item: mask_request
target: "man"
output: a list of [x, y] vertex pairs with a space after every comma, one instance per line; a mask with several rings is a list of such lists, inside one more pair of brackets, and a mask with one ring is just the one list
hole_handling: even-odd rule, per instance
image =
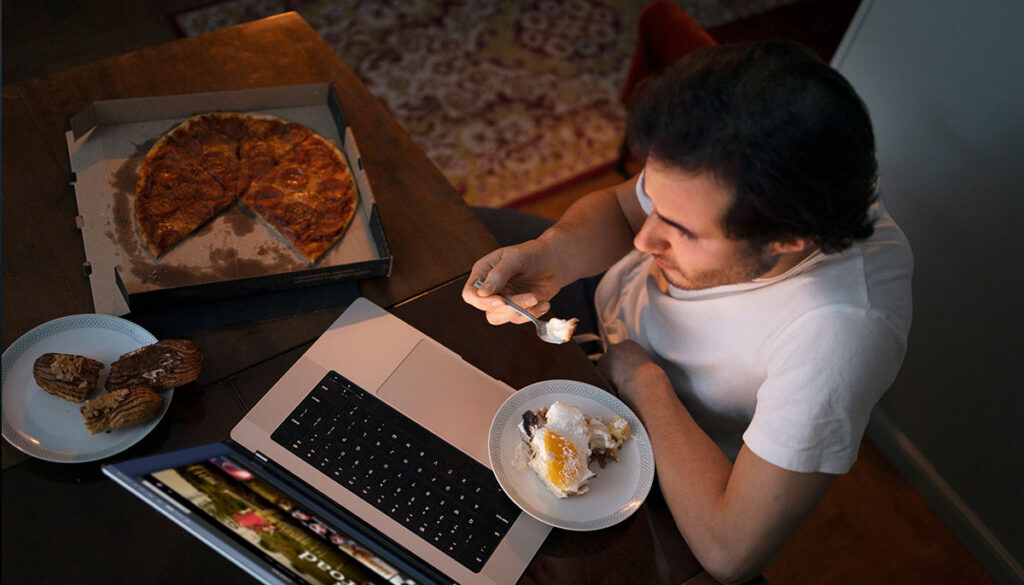
[[[560, 289], [578, 279], [605, 272], [595, 294], [596, 316], [607, 351], [598, 366], [620, 396], [638, 415], [652, 438], [659, 482], [679, 530], [705, 569], [721, 582], [741, 582], [761, 574], [839, 475], [853, 464], [871, 409], [894, 379], [903, 358], [911, 314], [910, 283], [913, 259], [904, 236], [877, 202], [874, 139], [867, 111], [846, 80], [808, 51], [783, 43], [716, 46], [687, 56], [639, 96], [630, 106], [628, 139], [645, 163], [643, 173], [629, 182], [582, 198], [537, 239], [495, 251], [475, 263], [463, 294], [465, 301], [485, 311], [490, 323], [523, 322], [495, 296], [500, 290], [540, 316]], [[485, 282], [478, 291], [469, 284], [479, 279]]]

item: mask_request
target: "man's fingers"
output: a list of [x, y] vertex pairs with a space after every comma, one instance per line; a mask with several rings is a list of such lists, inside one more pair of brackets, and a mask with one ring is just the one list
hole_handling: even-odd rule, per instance
[[506, 305], [501, 294], [507, 294], [514, 303], [538, 317], [550, 310], [550, 302], [540, 301], [534, 292], [525, 292], [513, 295], [508, 292], [510, 278], [521, 274], [522, 255], [514, 248], [502, 248], [483, 257], [474, 264], [462, 291], [463, 300], [478, 309], [486, 312], [488, 322], [496, 325], [510, 322], [515, 323], [526, 323], [528, 319]]
[[475, 264], [473, 272], [481, 282], [479, 289], [481, 296], [485, 296], [507, 292], [510, 281], [515, 277], [521, 276], [526, 268], [523, 254], [516, 246], [500, 249], [486, 256]]
[[532, 313], [537, 314], [533, 309], [538, 304], [538, 300], [534, 294], [530, 293], [521, 293], [523, 294], [510, 295], [509, 299], [520, 307], [528, 310]]
[[507, 260], [504, 249], [499, 249], [487, 255], [476, 262], [472, 268], [464, 288], [464, 298], [473, 296], [480, 297], [488, 297], [504, 290], [515, 270]]
[[469, 279], [465, 284], [462, 291], [462, 297], [465, 302], [478, 309], [483, 310], [487, 310], [487, 308], [490, 304], [485, 297], [481, 295], [477, 288], [472, 284], [477, 281], [472, 274]]
[[[506, 305], [503, 305], [487, 311], [487, 318], [490, 323], [496, 325], [507, 323], [519, 324], [532, 323], [529, 319]], [[539, 318], [546, 313], [550, 308], [549, 303], [545, 302], [537, 305], [528, 311]]]
[[478, 294], [482, 296], [487, 296], [494, 295], [506, 288], [509, 279], [511, 275], [504, 269], [508, 267], [504, 267], [500, 262], [490, 269], [483, 278], [477, 279], [482, 284], [478, 287]]
[[[482, 310], [487, 310], [487, 307], [493, 305], [493, 299], [486, 299], [498, 289], [494, 283], [498, 279], [502, 278], [500, 274], [494, 274], [494, 268], [500, 261], [504, 251], [500, 249], [485, 256], [473, 264], [469, 277], [464, 285], [462, 293], [463, 299], [468, 303]], [[491, 284], [486, 284], [487, 279], [491, 279]], [[480, 287], [475, 285], [481, 283]]]

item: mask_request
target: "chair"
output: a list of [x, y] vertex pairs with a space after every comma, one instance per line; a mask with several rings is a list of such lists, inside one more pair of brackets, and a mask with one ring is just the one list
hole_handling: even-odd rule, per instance
[[[638, 40], [627, 77], [620, 96], [622, 103], [627, 104], [638, 84], [649, 77], [659, 74], [667, 67], [685, 55], [700, 48], [717, 45], [716, 41], [681, 7], [671, 0], [657, 0], [644, 7], [638, 18]], [[623, 139], [615, 166], [616, 171], [628, 178], [626, 167], [630, 154], [625, 139]]]

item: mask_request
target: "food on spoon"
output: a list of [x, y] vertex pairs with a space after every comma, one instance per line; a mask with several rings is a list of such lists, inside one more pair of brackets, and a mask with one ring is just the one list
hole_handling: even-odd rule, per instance
[[112, 364], [106, 383], [106, 388], [110, 390], [128, 387], [134, 385], [148, 386], [156, 390], [167, 390], [194, 381], [199, 375], [202, 365], [202, 355], [197, 346], [191, 341], [179, 339], [166, 339], [125, 354]]
[[104, 364], [94, 359], [78, 355], [59, 353], [46, 353], [37, 358], [33, 366], [33, 375], [37, 384], [46, 391], [57, 396], [73, 402], [80, 402], [85, 400], [96, 384]]
[[570, 340], [575, 330], [578, 323], [578, 318], [564, 319], [553, 318], [547, 321], [546, 330], [550, 336], [563, 342], [566, 342]]
[[140, 385], [129, 387], [117, 389], [87, 402], [80, 407], [80, 411], [90, 432], [96, 434], [119, 428], [133, 426], [151, 420], [160, 412], [164, 400], [150, 388]]
[[609, 460], [618, 461], [617, 452], [629, 435], [629, 425], [623, 418], [613, 415], [607, 424], [599, 418], [586, 415], [577, 407], [557, 401], [549, 407], [524, 412], [519, 428], [522, 440], [518, 447], [514, 466], [523, 472], [532, 470], [547, 488], [558, 498], [582, 495], [588, 491], [590, 479], [596, 475], [589, 469], [590, 462], [597, 461], [603, 468]]

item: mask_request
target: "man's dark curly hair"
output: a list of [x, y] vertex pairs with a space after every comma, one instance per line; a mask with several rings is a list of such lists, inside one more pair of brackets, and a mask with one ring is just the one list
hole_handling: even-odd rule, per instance
[[826, 253], [838, 252], [874, 232], [868, 209], [876, 199], [877, 165], [872, 127], [866, 107], [847, 80], [806, 48], [790, 43], [770, 42], [714, 46], [691, 53], [639, 90], [629, 107], [627, 140], [639, 158], [652, 157], [662, 163], [689, 173], [709, 173], [734, 193], [734, 201], [723, 222], [727, 236], [760, 245], [770, 242], [806, 238]]

